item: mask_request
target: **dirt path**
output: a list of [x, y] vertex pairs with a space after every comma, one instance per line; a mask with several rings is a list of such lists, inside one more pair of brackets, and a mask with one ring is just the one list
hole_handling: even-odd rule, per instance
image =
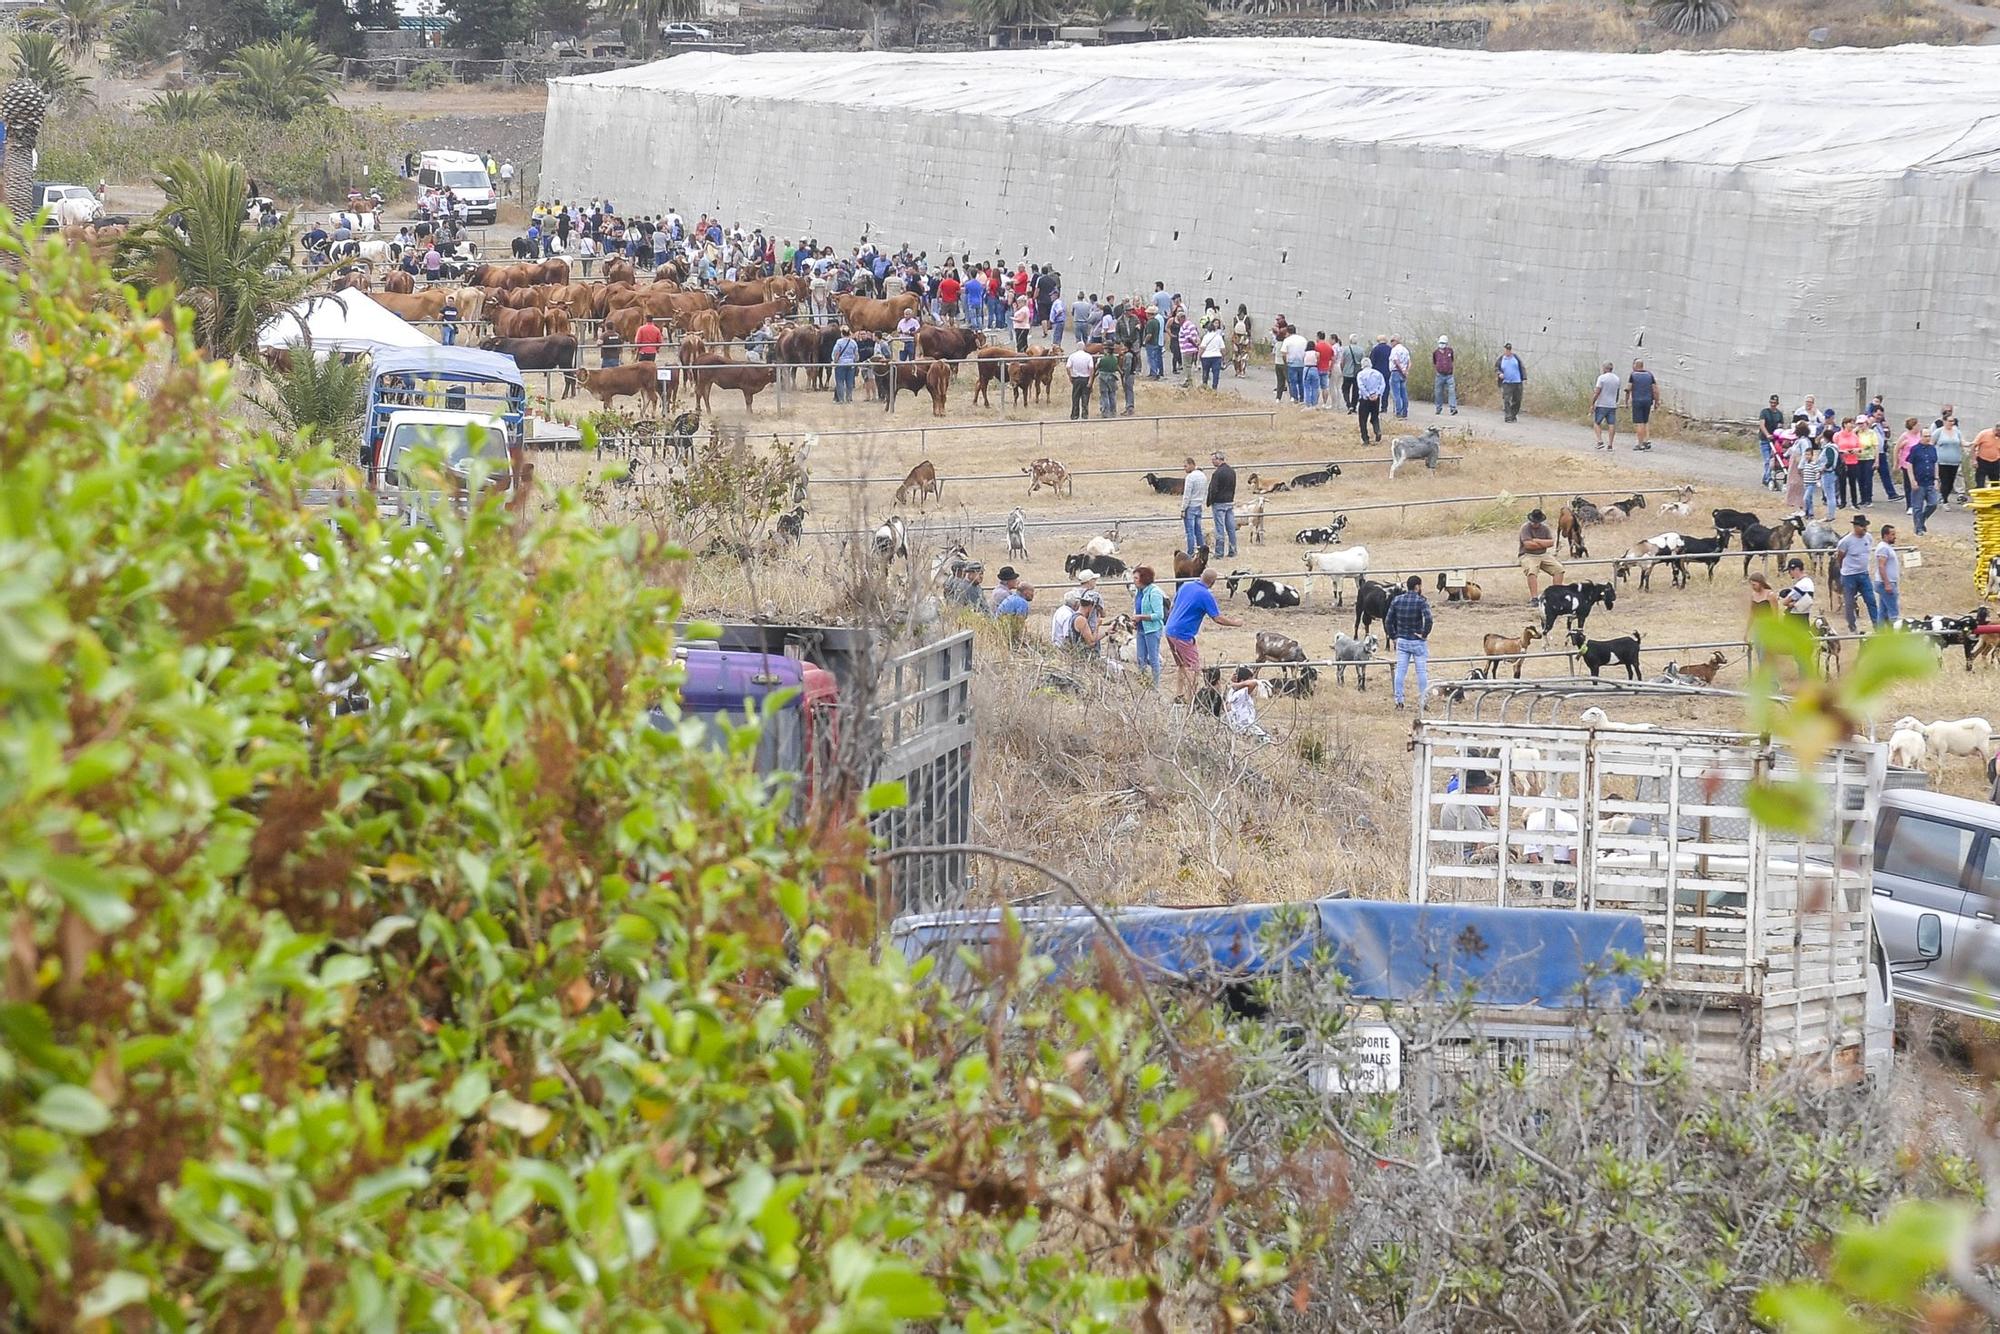
[[[1520, 445], [1578, 458], [1590, 458], [1646, 478], [1708, 486], [1756, 487], [1761, 465], [1756, 455], [1655, 434], [1653, 451], [1638, 453], [1629, 448], [1629, 425], [1622, 426], [1618, 446], [1610, 456], [1595, 450], [1592, 428], [1582, 423], [1525, 415], [1515, 423], [1507, 423], [1498, 410], [1463, 406], [1458, 417], [1434, 415], [1431, 405], [1412, 402], [1410, 418], [1403, 423], [1389, 417], [1384, 424], [1385, 436], [1425, 430], [1432, 424], [1470, 429], [1482, 439]], [[1243, 380], [1224, 376], [1224, 388], [1249, 401], [1270, 403], [1273, 387], [1269, 367], [1253, 367]], [[1970, 536], [1973, 518], [1968, 510], [1945, 508], [1930, 518], [1928, 528], [1951, 536]], [[1346, 450], [1356, 448], [1354, 418], [1337, 409], [1323, 414], [1334, 439]], [[1907, 509], [1881, 500], [1867, 511], [1876, 523], [1901, 520], [1907, 529]], [[1537, 477], [1523, 483], [1522, 490], [1550, 485], [1550, 477]], [[1533, 408], [1533, 388], [1531, 384], [1526, 406]]]

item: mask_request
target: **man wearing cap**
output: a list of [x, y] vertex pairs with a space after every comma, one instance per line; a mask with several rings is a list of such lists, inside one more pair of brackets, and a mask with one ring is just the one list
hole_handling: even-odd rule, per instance
[[1450, 344], [1447, 336], [1439, 336], [1433, 354], [1435, 415], [1442, 415], [1448, 404], [1451, 415], [1458, 415], [1455, 385], [1455, 353]]
[[1213, 555], [1217, 558], [1238, 556], [1237, 535], [1234, 514], [1234, 495], [1237, 481], [1235, 472], [1227, 463], [1223, 451], [1217, 450], [1211, 454], [1212, 469], [1207, 483], [1207, 497], [1212, 513]]
[[[1460, 833], [1490, 833], [1495, 826], [1489, 812], [1495, 804], [1495, 779], [1489, 771], [1475, 769], [1466, 772], [1463, 788], [1450, 803], [1439, 805], [1433, 824], [1433, 828]], [[1466, 862], [1497, 860], [1497, 841], [1489, 837], [1469, 840], [1459, 844], [1459, 858]]]
[[1549, 574], [1553, 586], [1564, 583], [1565, 570], [1553, 554], [1556, 538], [1546, 521], [1546, 514], [1538, 508], [1531, 511], [1518, 534], [1518, 551], [1520, 566], [1527, 580], [1531, 603], [1539, 598], [1538, 575]]
[[1773, 486], [1773, 462], [1777, 444], [1777, 433], [1783, 429], [1786, 423], [1785, 416], [1779, 406], [1780, 396], [1772, 393], [1765, 408], [1760, 411], [1758, 440], [1762, 461], [1762, 486], [1769, 488]]
[[1812, 580], [1805, 572], [1805, 563], [1801, 558], [1793, 557], [1786, 564], [1787, 574], [1793, 578], [1794, 583], [1778, 596], [1788, 614], [1798, 617], [1810, 624], [1816, 601], [1816, 589]]
[[1875, 545], [1868, 534], [1869, 520], [1865, 514], [1857, 513], [1852, 516], [1852, 531], [1836, 544], [1833, 552], [1846, 628], [1849, 633], [1858, 633], [1856, 606], [1857, 596], [1866, 604], [1871, 628], [1886, 616], [1878, 607], [1872, 572], [1875, 560]]
[[1200, 680], [1200, 660], [1195, 640], [1204, 621], [1209, 619], [1224, 627], [1239, 627], [1243, 623], [1239, 619], [1222, 615], [1211, 590], [1218, 575], [1213, 566], [1205, 569], [1198, 580], [1180, 583], [1165, 625], [1166, 640], [1176, 665], [1180, 700], [1186, 702], [1191, 700]]
[[943, 594], [945, 601], [950, 604], [984, 612], [988, 610], [985, 590], [981, 586], [983, 579], [983, 563], [976, 561], [969, 561], [961, 564], [945, 584]]
[[1504, 344], [1502, 353], [1495, 363], [1496, 381], [1500, 390], [1505, 422], [1515, 422], [1520, 414], [1526, 376], [1524, 364], [1510, 342]]

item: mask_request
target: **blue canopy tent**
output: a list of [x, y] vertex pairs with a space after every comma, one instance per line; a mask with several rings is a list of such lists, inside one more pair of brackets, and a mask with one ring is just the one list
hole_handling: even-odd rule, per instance
[[500, 418], [507, 426], [511, 444], [521, 442], [526, 414], [526, 388], [520, 371], [512, 357], [479, 349], [442, 345], [382, 350], [372, 357], [362, 454], [363, 469], [371, 470], [390, 415], [399, 409], [417, 407], [474, 412]]
[[[1288, 969], [1331, 967], [1345, 976], [1356, 1000], [1405, 1002], [1448, 997], [1488, 1006], [1557, 1008], [1630, 1004], [1640, 993], [1640, 981], [1631, 971], [1611, 968], [1616, 956], [1645, 957], [1644, 923], [1633, 914], [1325, 899], [1313, 902], [1190, 909], [1105, 909], [1101, 915], [1147, 973], [1165, 980], [1240, 982]], [[997, 910], [905, 916], [893, 923], [892, 940], [908, 957], [930, 954], [948, 958], [961, 945], [978, 950], [998, 937], [1002, 918]], [[1096, 918], [1081, 908], [1024, 909], [1016, 914], [1030, 948], [1053, 957], [1059, 973], [1090, 961], [1102, 934]]]

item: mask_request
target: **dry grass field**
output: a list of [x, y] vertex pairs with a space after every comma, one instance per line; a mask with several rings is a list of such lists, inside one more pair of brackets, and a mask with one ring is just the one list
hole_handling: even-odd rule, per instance
[[[1093, 535], [1116, 531], [1121, 558], [1169, 572], [1181, 536], [1177, 497], [1157, 496], [1138, 474], [1075, 477], [1073, 495], [1030, 494], [1024, 465], [1043, 451], [1075, 470], [1138, 468], [1179, 475], [1181, 458], [1223, 448], [1240, 475], [1291, 476], [1311, 461], [1385, 457], [1356, 443], [1350, 417], [1281, 407], [1276, 416], [1204, 421], [1184, 414], [1254, 408], [1250, 400], [1141, 384], [1138, 413], [1184, 420], [1058, 423], [1056, 407], [1008, 411], [1008, 429], [888, 435], [878, 403], [836, 407], [825, 394], [787, 393], [780, 413], [763, 396], [747, 421], [736, 397], [720, 419], [748, 425], [751, 444], [777, 437], [806, 446], [813, 480], [805, 541], [793, 552], [755, 561], [698, 556], [685, 573], [690, 612], [719, 617], [836, 620], [864, 544], [844, 537], [898, 512], [911, 524], [910, 580], [923, 583], [931, 553], [956, 540], [986, 564], [988, 586], [1007, 559], [1006, 514], [1017, 504], [1038, 527], [1028, 529], [1029, 559], [1014, 562], [1038, 588], [1028, 636], [1042, 643], [1012, 651], [992, 625], [980, 624], [978, 818], [983, 836], [1003, 846], [1037, 849], [1111, 902], [1193, 903], [1314, 896], [1342, 889], [1370, 897], [1396, 894], [1404, 882], [1411, 713], [1393, 711], [1387, 662], [1371, 669], [1366, 690], [1324, 672], [1311, 698], [1266, 702], [1262, 719], [1276, 740], [1257, 746], [1170, 705], [1172, 677], [1157, 694], [1130, 674], [1081, 678], [1047, 649], [1048, 618], [1069, 586], [1061, 562]], [[1514, 560], [1516, 526], [1541, 497], [1551, 514], [1576, 493], [1603, 503], [1629, 493], [1636, 477], [1610, 461], [1487, 442], [1453, 431], [1439, 470], [1405, 469], [1392, 483], [1382, 462], [1351, 463], [1326, 487], [1267, 498], [1266, 540], [1215, 564], [1304, 583], [1297, 529], [1349, 514], [1342, 547], [1366, 546], [1374, 569], [1422, 572], [1435, 609], [1434, 658], [1476, 654], [1487, 632], [1517, 633], [1534, 613]], [[1645, 593], [1634, 579], [1587, 623], [1593, 637], [1641, 633], [1645, 677], [1658, 677], [1670, 659], [1705, 660], [1663, 646], [1741, 639], [1746, 619], [1743, 556], [1727, 555], [1711, 583], [1697, 566], [1686, 590], [1674, 591], [1663, 567]], [[1297, 609], [1258, 611], [1215, 591], [1243, 628], [1207, 627], [1199, 639], [1206, 662], [1248, 660], [1256, 630], [1279, 630], [1323, 658], [1335, 633], [1355, 628], [1351, 583], [1343, 606], [1325, 579]], [[1660, 518], [1657, 495], [1626, 524], [1587, 529], [1592, 556], [1611, 557], [1660, 530], [1706, 531], [1708, 509], [1734, 505], [1775, 518], [1782, 510], [1752, 485], [1697, 490], [1694, 520]], [[1987, 669], [1968, 676], [1955, 649], [1935, 679], [1899, 688], [1880, 722], [1910, 712], [1927, 720], [1991, 712], [1995, 678]], [[1904, 591], [1904, 613], [1963, 612], [1973, 605], [1968, 542], [1930, 537]], [[1480, 602], [1448, 605], [1428, 589], [1441, 569], [1504, 563], [1510, 568], [1479, 573]], [[907, 397], [892, 421], [903, 428], [999, 420], [1000, 412], [968, 407], [961, 384], [942, 423]], [[896, 505], [895, 480], [926, 457], [944, 480], [942, 503]], [[589, 454], [543, 457], [539, 481], [585, 483], [602, 466]], [[1943, 770], [1941, 787], [1970, 795], [1981, 790], [1975, 761], [1960, 757]], [[1717, 684], [1745, 685], [1745, 651], [1731, 648]], [[1529, 661], [1526, 678], [1568, 675], [1564, 658]], [[1103, 583], [1108, 614], [1130, 609], [1130, 589]], [[1464, 678], [1472, 664], [1438, 664], [1433, 679]], [[1709, 706], [1701, 721], [1727, 727], [1735, 710]], [[1608, 578], [1608, 567], [1576, 565], [1571, 578]], [[1400, 509], [1405, 502], [1459, 497], [1463, 503]], [[880, 479], [862, 487], [831, 483], [861, 477]]]

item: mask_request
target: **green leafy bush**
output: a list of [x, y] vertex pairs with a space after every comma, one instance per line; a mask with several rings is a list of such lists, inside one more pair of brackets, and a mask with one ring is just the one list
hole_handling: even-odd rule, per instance
[[47, 120], [40, 139], [41, 171], [51, 179], [126, 181], [156, 173], [168, 160], [197, 158], [207, 150], [241, 162], [262, 191], [286, 204], [301, 200], [344, 201], [347, 189], [373, 182], [389, 194], [403, 150], [395, 125], [381, 115], [325, 107], [304, 111], [285, 122], [273, 122], [238, 110], [216, 109], [173, 121], [110, 108], [85, 109]]
[[[312, 513], [299, 497], [338, 466], [325, 452], [289, 460], [234, 418], [229, 368], [197, 356], [186, 313], [109, 288], [85, 256], [43, 243], [22, 275], [0, 275], [0, 887], [0, 1328], [70, 1329], [101, 1319], [178, 1328], [885, 1329], [950, 1313], [963, 1329], [1157, 1329], [1166, 1292], [1222, 1304], [1284, 1272], [1270, 1256], [1235, 1257], [1185, 1200], [1222, 1168], [1212, 1109], [1164, 1075], [1140, 1011], [1086, 988], [1010, 1008], [1033, 959], [996, 958], [1000, 986], [964, 1009], [877, 941], [864, 840], [844, 819], [791, 823], [781, 782], [750, 772], [751, 730], [718, 755], [694, 724], [660, 733], [643, 716], [674, 693], [672, 552], [654, 538], [588, 524], [567, 496], [517, 513], [492, 503], [424, 530], [383, 521], [367, 503]], [[365, 691], [366, 711], [334, 716], [334, 696]], [[0, 247], [26, 245], [0, 218]]]

